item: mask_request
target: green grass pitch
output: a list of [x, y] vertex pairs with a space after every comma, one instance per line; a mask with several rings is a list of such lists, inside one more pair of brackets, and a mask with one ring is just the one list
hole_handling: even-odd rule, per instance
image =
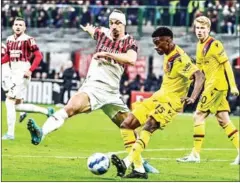
[[[105, 181], [146, 181], [137, 179], [121, 179], [116, 176], [116, 171], [115, 167], [111, 166], [108, 172], [101, 176], [93, 175], [87, 168], [87, 157], [96, 152], [118, 152], [120, 157], [125, 157], [123, 144], [119, 130], [108, 118], [102, 111], [96, 111], [89, 114], [84, 114], [78, 115], [66, 121], [63, 127], [47, 136], [41, 144], [37, 146], [31, 145], [30, 135], [27, 129], [26, 119], [23, 123], [16, 123], [15, 130], [15, 141], [2, 141], [2, 173], [1, 177], [2, 181]], [[239, 166], [233, 166], [229, 164], [235, 159], [237, 154], [236, 150], [221, 128], [213, 116], [209, 117], [206, 124], [206, 135], [201, 156], [201, 163], [197, 164], [184, 164], [178, 163], [174, 160], [189, 153], [192, 147], [193, 120], [191, 115], [179, 115], [162, 131], [158, 131], [153, 135], [145, 152], [143, 152], [143, 157], [159, 170], [161, 174], [149, 174], [148, 181], [239, 181]], [[41, 127], [47, 117], [40, 114], [29, 114], [28, 117], [34, 118]], [[6, 112], [4, 103], [2, 103], [2, 134], [6, 132]], [[239, 117], [230, 117], [234, 124], [239, 128]]]

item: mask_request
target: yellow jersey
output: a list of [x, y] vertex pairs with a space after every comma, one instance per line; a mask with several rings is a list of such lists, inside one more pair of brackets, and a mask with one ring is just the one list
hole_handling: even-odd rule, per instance
[[190, 85], [192, 81], [191, 76], [199, 69], [192, 63], [191, 59], [179, 46], [175, 45], [175, 47], [173, 51], [169, 54], [164, 56], [164, 64], [163, 62], [164, 72], [163, 81], [160, 90], [159, 90], [155, 93], [156, 97], [160, 97], [160, 101], [165, 102], [170, 102], [175, 106], [171, 106], [177, 111], [181, 111], [183, 106], [183, 103], [181, 103], [181, 98], [187, 96]]
[[222, 44], [219, 40], [214, 39], [213, 37], [209, 36], [207, 40], [201, 44], [200, 40], [197, 45], [196, 52], [196, 63], [198, 68], [204, 72], [206, 81], [205, 79], [204, 89], [210, 91], [214, 89], [221, 90], [228, 90], [228, 85], [227, 80], [225, 76], [224, 62], [228, 61], [228, 58], [226, 53]]

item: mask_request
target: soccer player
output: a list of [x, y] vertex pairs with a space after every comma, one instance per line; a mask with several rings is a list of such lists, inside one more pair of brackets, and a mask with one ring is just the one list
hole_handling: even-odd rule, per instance
[[191, 153], [187, 156], [182, 158], [177, 159], [178, 162], [200, 162], [200, 152], [205, 134], [205, 120], [210, 113], [215, 114], [220, 126], [222, 127], [228, 137], [232, 142], [238, 151], [238, 155], [235, 160], [232, 164], [239, 164], [239, 135], [238, 131], [234, 125], [231, 121], [229, 117], [229, 110], [230, 112], [229, 104], [227, 100], [228, 85], [229, 83], [231, 94], [238, 96], [239, 92], [236, 86], [234, 77], [232, 69], [229, 61], [223, 46], [221, 42], [209, 36], [211, 24], [210, 20], [206, 16], [201, 16], [196, 18], [194, 22], [195, 30], [196, 35], [199, 40], [196, 51], [196, 61], [198, 68], [202, 70], [205, 74], [206, 80], [204, 86], [204, 90], [199, 101], [194, 117], [194, 125], [193, 144], [194, 146]]
[[[146, 99], [142, 102], [135, 103], [135, 106], [133, 110], [120, 126], [120, 131], [124, 142], [125, 148], [128, 148], [130, 152], [123, 160], [119, 159], [116, 155], [112, 154], [112, 162], [117, 168], [117, 176], [123, 177], [128, 167], [133, 164], [134, 168], [132, 172], [124, 177], [127, 178], [140, 178], [147, 179], [148, 176], [144, 169], [141, 160], [140, 162], [141, 153], [146, 147], [148, 145], [151, 135], [158, 129], [162, 129], [176, 116], [178, 112], [182, 111], [184, 104], [193, 104], [200, 93], [204, 80], [204, 75], [191, 61], [190, 57], [178, 46], [173, 41], [173, 33], [168, 27], [159, 27], [153, 32], [152, 37], [155, 49], [160, 55], [165, 55], [163, 64], [164, 70], [164, 75], [162, 84], [160, 90], [154, 93], [152, 97]], [[134, 137], [134, 130], [142, 125], [142, 129], [140, 133], [140, 137], [135, 142], [131, 142]], [[190, 85], [194, 79], [195, 80], [194, 89], [190, 97], [187, 96]]]
[[[114, 10], [109, 17], [109, 25], [110, 29], [104, 27], [98, 28], [91, 25], [81, 26], [82, 29], [90, 34], [97, 42], [95, 55], [92, 58], [86, 79], [76, 94], [73, 95], [65, 106], [47, 119], [42, 128], [39, 128], [33, 119], [29, 119], [28, 125], [28, 129], [30, 132], [33, 144], [38, 145], [46, 135], [61, 127], [64, 123], [65, 120], [77, 114], [90, 112], [101, 108], [105, 114], [119, 127], [122, 122], [127, 116], [129, 112], [128, 108], [121, 98], [119, 90], [121, 77], [124, 71], [124, 65], [134, 65], [137, 58], [137, 50], [138, 48], [133, 37], [128, 34], [125, 34], [126, 19], [125, 14], [118, 10]], [[153, 173], [158, 172], [145, 161], [144, 165], [147, 170]]]
[[[10, 79], [9, 81], [4, 80], [8, 86], [7, 90], [8, 90], [7, 94], [6, 103], [5, 101], [7, 112], [7, 118], [8, 130], [6, 134], [2, 138], [2, 140], [13, 140], [15, 137], [14, 133], [15, 129], [16, 115], [16, 111], [37, 112], [42, 113], [49, 116], [53, 113], [53, 109], [48, 107], [48, 109], [31, 104], [23, 104], [23, 100], [26, 94], [27, 87], [29, 82], [30, 82], [31, 74], [39, 64], [42, 59], [42, 56], [37, 45], [36, 44], [35, 39], [31, 37], [24, 33], [26, 29], [25, 23], [23, 19], [18, 17], [14, 20], [13, 27], [14, 34], [7, 38], [6, 54], [2, 57], [1, 61], [2, 65], [6, 65], [9, 61], [11, 67], [9, 71], [11, 74], [9, 75]], [[30, 64], [29, 59], [32, 53], [33, 53], [35, 57], [32, 65]], [[4, 66], [2, 69], [6, 69]]]

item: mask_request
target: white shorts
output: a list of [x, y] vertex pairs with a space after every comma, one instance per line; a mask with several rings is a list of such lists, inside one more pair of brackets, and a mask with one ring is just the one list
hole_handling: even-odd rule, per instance
[[112, 92], [99, 87], [99, 88], [96, 87], [92, 84], [90, 84], [87, 82], [80, 87], [79, 91], [86, 93], [90, 99], [91, 110], [96, 110], [101, 108], [106, 115], [111, 119], [119, 112], [127, 112], [131, 111], [129, 109], [122, 99], [122, 98], [119, 92], [118, 91]]
[[11, 76], [12, 76], [11, 71], [9, 64], [10, 63], [4, 63], [6, 64], [2, 64], [2, 82], [1, 80], [3, 90], [6, 92], [8, 92], [8, 91], [12, 85], [12, 81]]
[[24, 75], [25, 71], [29, 70], [30, 67], [30, 63], [28, 62], [24, 62], [18, 61], [20, 62], [11, 62], [12, 76], [11, 78], [12, 84], [10, 87], [9, 91], [7, 94], [7, 96], [12, 98], [19, 99], [24, 99], [24, 98], [26, 95], [27, 90], [29, 82], [30, 82], [30, 78], [24, 78]]

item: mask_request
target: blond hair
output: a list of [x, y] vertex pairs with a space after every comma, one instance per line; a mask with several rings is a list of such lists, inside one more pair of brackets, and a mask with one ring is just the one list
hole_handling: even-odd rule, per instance
[[205, 16], [201, 16], [197, 17], [194, 21], [194, 25], [196, 25], [196, 23], [199, 23], [203, 25], [208, 25], [206, 26], [210, 28], [211, 26], [211, 22], [209, 18]]

